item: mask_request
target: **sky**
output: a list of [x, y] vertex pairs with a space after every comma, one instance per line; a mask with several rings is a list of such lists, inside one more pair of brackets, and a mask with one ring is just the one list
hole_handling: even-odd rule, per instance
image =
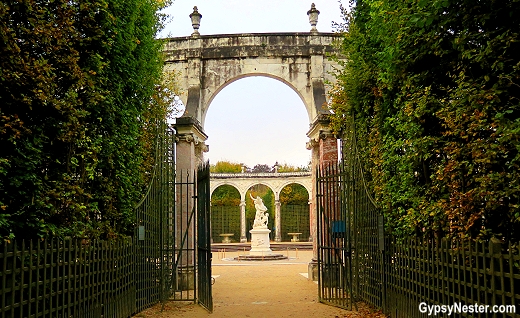
[[[276, 163], [297, 166], [305, 166], [310, 162], [311, 152], [306, 149], [307, 133], [309, 129], [309, 119], [303, 103], [296, 93], [288, 86], [274, 79], [265, 77], [247, 77], [234, 82], [224, 88], [214, 99], [209, 107], [204, 126], [205, 132], [208, 136], [209, 151], [204, 155], [212, 164], [222, 160], [245, 164], [250, 167], [260, 163], [272, 166]], [[199, 31], [201, 35], [253, 33], [297, 32], [309, 32], [311, 27], [309, 23], [307, 13], [313, 1], [320, 12], [317, 26], [318, 32], [333, 32], [333, 22], [342, 22], [338, 0], [316, 0], [312, 1], [292, 0], [174, 0], [173, 4], [163, 12], [170, 16], [166, 26], [158, 37], [182, 37], [191, 35], [193, 30], [189, 16], [195, 5], [202, 17]]]

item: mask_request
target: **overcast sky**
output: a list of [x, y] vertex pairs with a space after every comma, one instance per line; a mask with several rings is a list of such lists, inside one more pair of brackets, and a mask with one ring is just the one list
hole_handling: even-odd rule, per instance
[[[204, 155], [213, 163], [222, 160], [244, 163], [252, 168], [256, 164], [273, 165], [276, 161], [302, 167], [310, 162], [310, 151], [305, 148], [307, 140], [306, 134], [309, 128], [309, 120], [303, 103], [296, 93], [286, 85], [274, 79], [263, 77], [247, 77], [234, 82], [223, 89], [214, 99], [209, 107], [204, 129], [208, 137], [207, 143], [210, 151]], [[163, 12], [170, 14], [170, 20], [160, 37], [174, 37], [189, 36], [193, 31], [189, 16], [195, 5], [202, 16], [200, 30], [201, 35], [222, 34], [289, 32], [310, 32], [307, 13], [313, 1], [320, 13], [317, 28], [321, 32], [333, 32], [332, 22], [342, 22], [338, 0], [318, 0], [312, 1], [292, 0], [174, 0], [173, 5]]]

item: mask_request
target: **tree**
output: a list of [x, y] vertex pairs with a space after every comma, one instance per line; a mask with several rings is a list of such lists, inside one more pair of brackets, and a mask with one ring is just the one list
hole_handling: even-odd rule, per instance
[[309, 201], [309, 194], [305, 187], [301, 185], [297, 184], [289, 184], [283, 188], [280, 192], [280, 203], [286, 205], [290, 204], [293, 205], [308, 205]]
[[242, 172], [242, 164], [233, 162], [225, 161], [219, 161], [215, 164], [210, 166], [210, 172], [213, 173], [238, 173]]
[[299, 167], [284, 163], [284, 164], [278, 166], [278, 172], [282, 173], [287, 172], [309, 172], [311, 171], [310, 166], [310, 162], [308, 165]]
[[236, 188], [230, 185], [223, 185], [216, 188], [213, 192], [211, 199], [211, 206], [239, 206], [241, 201], [240, 194]]
[[251, 171], [251, 173], [269, 173], [273, 171], [271, 167], [265, 164], [256, 164]]
[[520, 77], [518, 57], [520, 53], [520, 3], [516, 1], [502, 1], [486, 0], [477, 2], [466, 0], [406, 1], [369, 1], [358, 1], [352, 11], [345, 14], [347, 28], [340, 49], [347, 58], [344, 69], [337, 74], [338, 84], [333, 91], [333, 122], [337, 130], [350, 129], [345, 118], [353, 118], [361, 158], [368, 174], [369, 184], [389, 221], [389, 229], [397, 236], [422, 235], [443, 235], [481, 240], [493, 237], [518, 242], [520, 235], [515, 229], [520, 225], [519, 142], [520, 136]]
[[167, 93], [161, 84], [162, 72], [162, 44], [154, 38], [163, 21], [157, 12], [164, 4], [150, 0], [90, 1], [72, 2], [59, 0], [32, 2], [4, 1], [0, 6], [0, 34], [4, 42], [0, 47], [0, 149], [0, 234], [4, 239], [54, 235], [109, 237], [130, 233], [133, 220], [133, 207], [145, 186], [146, 173], [141, 168], [150, 156], [150, 141], [142, 137], [155, 126], [157, 118], [164, 118], [167, 107], [164, 102]]

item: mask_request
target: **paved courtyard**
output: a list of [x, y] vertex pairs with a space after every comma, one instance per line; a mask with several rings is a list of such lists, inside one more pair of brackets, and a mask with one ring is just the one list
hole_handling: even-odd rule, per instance
[[356, 313], [318, 303], [317, 283], [307, 280], [307, 266], [312, 257], [312, 251], [307, 250], [301, 251], [289, 250], [291, 251], [275, 252], [290, 256], [288, 260], [270, 261], [237, 261], [233, 260], [240, 252], [213, 253], [213, 265], [212, 269], [215, 280], [213, 287], [214, 313], [210, 314], [199, 306], [191, 303], [183, 303], [169, 302], [162, 313], [160, 304], [134, 316], [143, 318], [152, 317], [168, 318], [173, 317], [211, 317], [215, 318], [228, 317], [358, 317], [385, 317], [377, 313], [371, 313], [368, 308], [360, 308]]

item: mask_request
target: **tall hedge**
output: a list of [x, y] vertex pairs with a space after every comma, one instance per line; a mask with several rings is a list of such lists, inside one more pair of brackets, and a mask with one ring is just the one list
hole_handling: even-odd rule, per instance
[[347, 129], [348, 118], [354, 118], [360, 153], [371, 189], [385, 214], [390, 232], [399, 236], [448, 236], [477, 240], [490, 239], [520, 241], [520, 57], [520, 0], [394, 0], [363, 0], [356, 2], [351, 11], [345, 11], [346, 26], [340, 50], [347, 59], [342, 70], [337, 74], [338, 82], [333, 94], [334, 125], [337, 130]]
[[145, 185], [147, 175], [144, 167], [150, 167], [151, 132], [155, 118], [164, 116], [167, 106], [160, 96], [162, 72], [162, 44], [154, 38], [162, 23], [158, 10], [163, 5], [153, 0], [100, 0], [74, 1], [54, 0], [30, 1], [1, 1], [0, 6], [0, 156], [0, 236], [5, 239], [41, 237], [52, 235], [110, 237], [129, 233], [133, 220], [132, 209]]

